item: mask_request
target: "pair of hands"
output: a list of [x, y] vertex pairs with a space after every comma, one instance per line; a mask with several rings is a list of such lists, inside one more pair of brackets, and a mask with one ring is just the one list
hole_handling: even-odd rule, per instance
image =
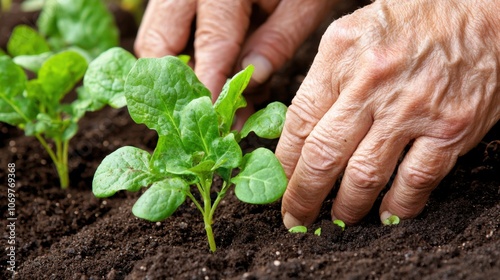
[[[499, 84], [500, 72], [500, 5], [493, 1], [416, 0], [412, 1], [380, 0], [332, 23], [324, 35], [311, 68], [288, 110], [285, 126], [276, 151], [290, 181], [282, 200], [282, 209], [285, 226], [311, 225], [319, 213], [320, 206], [342, 173], [342, 181], [332, 208], [332, 217], [353, 225], [366, 215], [397, 167], [397, 173], [390, 189], [384, 196], [379, 212], [382, 221], [394, 214], [402, 218], [416, 217], [422, 210], [431, 192], [451, 169], [458, 158], [472, 148], [500, 118], [500, 99]], [[336, 1], [322, 0], [289, 0], [253, 1], [209, 0], [169, 1], [151, 0], [136, 42], [138, 56], [160, 56], [179, 53], [185, 48], [193, 19], [196, 14], [195, 53], [195, 71], [203, 83], [214, 93], [219, 92], [227, 77], [248, 64], [255, 65], [254, 83], [262, 83], [288, 60]], [[247, 36], [252, 7], [255, 3], [270, 16], [255, 32]]]

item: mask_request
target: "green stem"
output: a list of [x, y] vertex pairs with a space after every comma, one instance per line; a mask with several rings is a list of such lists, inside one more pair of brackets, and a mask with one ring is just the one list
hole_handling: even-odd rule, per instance
[[212, 181], [211, 182], [211, 176], [209, 176], [210, 179], [202, 179], [201, 181], [202, 187], [201, 185], [202, 190], [202, 194], [204, 201], [204, 209], [203, 213], [205, 228], [209, 245], [211, 251], [214, 252], [216, 251], [216, 245], [213, 233], [212, 226], [212, 221], [210, 213], [212, 212], [212, 207], [210, 193]]
[[213, 216], [218, 205], [223, 198], [224, 198], [230, 184], [224, 181], [221, 190], [217, 196], [216, 200], [215, 200], [213, 205], [212, 205], [210, 214], [209, 215], [210, 220], [214, 221], [213, 220]]
[[68, 155], [67, 156], [68, 148], [68, 142], [70, 141], [62, 141], [58, 139], [54, 140], [56, 145], [56, 151], [57, 161], [55, 162], [60, 181], [60, 185], [62, 189], [67, 189], [69, 185], [69, 177], [67, 165], [67, 161]]

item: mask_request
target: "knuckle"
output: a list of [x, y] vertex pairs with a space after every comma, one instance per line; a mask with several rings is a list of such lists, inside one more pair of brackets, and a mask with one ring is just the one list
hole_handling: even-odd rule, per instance
[[368, 192], [377, 191], [388, 181], [385, 177], [382, 171], [376, 166], [370, 163], [358, 161], [350, 161], [345, 173], [344, 177], [347, 178], [352, 187], [362, 192]]
[[440, 177], [439, 170], [438, 168], [433, 169], [432, 167], [426, 167], [415, 165], [411, 165], [403, 169], [402, 174], [403, 177], [407, 186], [419, 191], [430, 191], [434, 186]]
[[397, 53], [399, 52], [392, 53], [386, 48], [376, 46], [366, 49], [363, 53], [361, 59], [361, 63], [363, 71], [366, 77], [365, 78], [371, 81], [379, 82], [388, 78], [394, 76], [404, 63]]
[[332, 51], [332, 48], [344, 49], [344, 50], [352, 46], [356, 42], [359, 37], [359, 35], [357, 31], [344, 17], [333, 22], [327, 29], [321, 38], [318, 51], [326, 54]]
[[331, 133], [327, 130], [317, 127], [306, 139], [303, 149], [302, 155], [304, 162], [307, 166], [312, 174], [319, 172], [322, 173], [329, 173], [338, 168], [344, 164], [340, 151], [330, 135]]

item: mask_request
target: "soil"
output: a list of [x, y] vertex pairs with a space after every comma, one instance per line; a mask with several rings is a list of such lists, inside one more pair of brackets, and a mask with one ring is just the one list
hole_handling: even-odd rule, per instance
[[[237, 201], [231, 191], [219, 206], [214, 228], [218, 250], [214, 253], [209, 252], [201, 216], [191, 202], [183, 205], [167, 220], [153, 224], [132, 216], [131, 207], [140, 194], [121, 192], [109, 199], [96, 199], [91, 192], [92, 175], [104, 157], [120, 147], [130, 145], [152, 151], [156, 145], [157, 133], [132, 122], [126, 109], [107, 109], [87, 115], [80, 123], [80, 131], [70, 143], [71, 189], [60, 190], [55, 168], [45, 152], [35, 139], [27, 137], [17, 128], [0, 123], [0, 176], [2, 183], [0, 199], [2, 234], [2, 245], [6, 249], [0, 257], [1, 279], [13, 278], [13, 274], [7, 270], [8, 246], [6, 181], [9, 163], [15, 163], [16, 187], [15, 213], [17, 218], [15, 231], [16, 245], [16, 279], [497, 279], [500, 274], [500, 131], [499, 124], [472, 150], [460, 159], [454, 168], [432, 194], [423, 213], [415, 219], [402, 221], [398, 226], [380, 226], [376, 206], [360, 224], [342, 230], [328, 222], [333, 193], [326, 200], [315, 228], [322, 226], [322, 235], [289, 233], [282, 225], [279, 202], [269, 205], [250, 205]], [[296, 91], [313, 58], [321, 33], [321, 29], [306, 42], [291, 62], [270, 81], [266, 88], [278, 99], [287, 102], [288, 93]], [[4, 48], [9, 30], [18, 23], [33, 23], [37, 15], [12, 12], [0, 17], [0, 47]], [[262, 146], [274, 149], [277, 141], [264, 141], [253, 137], [241, 144], [246, 151]], [[130, 50], [137, 26], [122, 25], [122, 45]], [[125, 14], [117, 13], [118, 21], [130, 23]], [[342, 13], [348, 12], [354, 6], [346, 6]]]

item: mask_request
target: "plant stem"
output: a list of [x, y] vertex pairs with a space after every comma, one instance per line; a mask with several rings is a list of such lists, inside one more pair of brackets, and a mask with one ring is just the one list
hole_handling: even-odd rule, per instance
[[39, 134], [35, 134], [35, 138], [36, 137], [47, 152], [55, 165], [56, 165], [56, 169], [59, 177], [60, 185], [62, 189], [67, 189], [69, 185], [68, 162], [68, 150], [69, 142], [68, 140], [63, 142], [59, 140], [54, 140], [56, 147], [56, 152], [54, 153], [53, 149], [49, 146], [45, 139]]
[[202, 194], [204, 202], [204, 208], [203, 215], [205, 227], [206, 232], [209, 245], [211, 252], [216, 252], [216, 245], [213, 233], [212, 226], [212, 216], [211, 218], [212, 207], [210, 193], [212, 181], [212, 176], [209, 176], [209, 179], [205, 179], [205, 178], [201, 180], [201, 184]]

